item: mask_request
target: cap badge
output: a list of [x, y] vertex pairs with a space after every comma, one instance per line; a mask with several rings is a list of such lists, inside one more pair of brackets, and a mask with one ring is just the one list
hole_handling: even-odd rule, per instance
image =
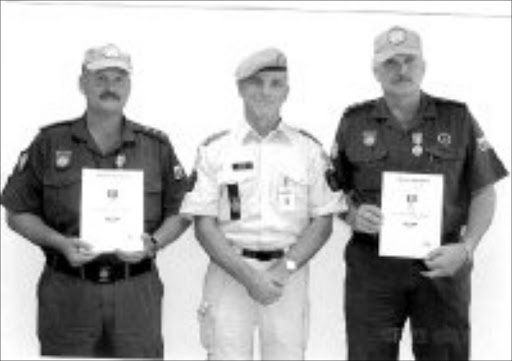
[[398, 45], [406, 41], [406, 33], [404, 29], [400, 28], [395, 28], [391, 30], [390, 30], [388, 34], [388, 42], [394, 45]]
[[364, 130], [362, 134], [363, 138], [363, 144], [368, 147], [370, 147], [374, 145], [376, 141], [377, 133], [376, 131], [372, 130], [366, 130], [365, 132]]
[[70, 165], [71, 161], [72, 151], [66, 150], [57, 150], [56, 153], [55, 164], [58, 169], [62, 169], [66, 168]]

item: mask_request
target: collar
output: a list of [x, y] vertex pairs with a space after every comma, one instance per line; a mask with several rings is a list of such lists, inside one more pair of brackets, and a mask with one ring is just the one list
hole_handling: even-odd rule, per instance
[[276, 129], [272, 130], [266, 137], [262, 137], [245, 121], [240, 124], [236, 129], [234, 133], [237, 142], [243, 144], [248, 144], [252, 142], [260, 143], [265, 140], [265, 141], [273, 143], [286, 142], [291, 142], [292, 132], [292, 128], [285, 124], [281, 119]]
[[[435, 103], [433, 98], [428, 94], [422, 91], [420, 97], [420, 106], [418, 112], [418, 119], [425, 120], [432, 120], [437, 118], [437, 111]], [[371, 113], [371, 118], [382, 121], [387, 121], [391, 118], [391, 114], [383, 96], [382, 98], [377, 99], [374, 107]]]
[[[88, 142], [91, 136], [87, 127], [86, 114], [84, 113], [72, 126], [72, 136], [76, 139], [84, 142]], [[131, 122], [123, 115], [122, 124], [122, 134], [121, 136], [122, 144], [129, 143], [134, 143], [136, 139], [134, 128], [134, 124]]]

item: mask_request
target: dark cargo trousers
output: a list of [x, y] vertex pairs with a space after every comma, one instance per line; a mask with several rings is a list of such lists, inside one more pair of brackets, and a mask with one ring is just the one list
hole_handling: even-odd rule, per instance
[[378, 256], [377, 244], [356, 237], [349, 242], [345, 251], [346, 266], [345, 307], [349, 360], [398, 360], [399, 344], [404, 324], [409, 318], [412, 334], [413, 352], [417, 360], [468, 360], [470, 341], [469, 308], [470, 300], [470, 271], [473, 264], [467, 263], [455, 276], [433, 279], [426, 278], [419, 273], [427, 268], [421, 260], [410, 260]]
[[163, 358], [163, 342], [161, 332], [161, 302], [163, 294], [163, 286], [155, 268], [148, 272], [111, 283], [100, 284], [87, 280], [83, 280], [54, 270], [47, 265], [39, 279], [38, 290], [39, 303], [38, 318], [38, 333], [41, 346], [41, 355], [48, 356], [94, 357], [121, 358]]

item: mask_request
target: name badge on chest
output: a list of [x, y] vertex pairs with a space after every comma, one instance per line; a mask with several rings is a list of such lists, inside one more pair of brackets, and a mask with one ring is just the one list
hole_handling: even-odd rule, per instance
[[296, 209], [297, 205], [297, 199], [296, 190], [292, 183], [288, 177], [284, 177], [282, 185], [278, 187], [278, 202], [279, 210], [284, 211], [292, 211]]

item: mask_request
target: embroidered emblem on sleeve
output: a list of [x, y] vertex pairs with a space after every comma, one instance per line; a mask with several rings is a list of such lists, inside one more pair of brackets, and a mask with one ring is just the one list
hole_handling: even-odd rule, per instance
[[17, 166], [17, 170], [18, 172], [22, 172], [24, 170], [28, 160], [28, 153], [25, 151], [21, 153], [18, 159]]

